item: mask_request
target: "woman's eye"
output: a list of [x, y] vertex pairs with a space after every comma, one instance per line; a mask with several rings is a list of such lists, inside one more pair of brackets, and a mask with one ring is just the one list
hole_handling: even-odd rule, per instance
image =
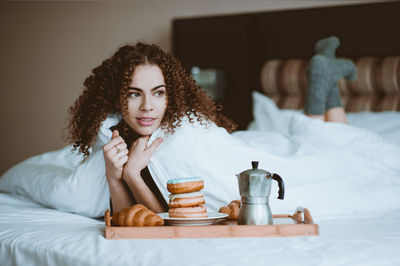
[[163, 96], [165, 93], [165, 91], [156, 91], [155, 94], [155, 96]]
[[131, 92], [133, 93], [129, 93], [129, 97], [131, 97], [135, 98], [140, 96], [140, 93], [136, 92]]

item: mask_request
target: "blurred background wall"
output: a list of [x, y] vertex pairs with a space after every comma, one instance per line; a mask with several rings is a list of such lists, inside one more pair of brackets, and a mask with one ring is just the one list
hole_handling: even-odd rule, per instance
[[68, 115], [67, 110], [81, 93], [83, 80], [89, 75], [91, 70], [115, 52], [117, 48], [127, 43], [134, 43], [140, 40], [157, 43], [167, 51], [172, 51], [172, 20], [176, 18], [264, 11], [368, 3], [380, 0], [324, 0], [304, 1], [300, 0], [232, 1], [150, 1], [120, 2], [114, 1], [98, 2], [94, 1], [84, 2], [61, 1], [41, 2], [36, 1], [20, 2], [14, 1], [0, 2], [0, 84], [1, 88], [0, 113], [1, 130], [0, 141], [1, 154], [0, 167], [0, 175], [17, 163], [31, 156], [63, 147], [67, 144], [63, 141]]

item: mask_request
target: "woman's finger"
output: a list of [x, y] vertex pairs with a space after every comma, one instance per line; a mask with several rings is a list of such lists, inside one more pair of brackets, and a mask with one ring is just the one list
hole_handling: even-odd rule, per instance
[[113, 164], [116, 165], [120, 159], [121, 160], [124, 156], [127, 156], [129, 152], [127, 149], [125, 149], [119, 152], [120, 153], [115, 153], [114, 155], [109, 157]]
[[113, 139], [119, 136], [119, 131], [117, 130], [113, 130], [112, 135], [112, 139]]
[[122, 150], [127, 148], [127, 145], [124, 141], [123, 143], [121, 143], [115, 146], [119, 149]]
[[130, 151], [134, 152], [135, 153], [139, 151], [139, 152], [143, 152], [146, 148], [146, 145], [149, 138], [149, 136], [143, 136], [139, 138], [131, 145]]
[[125, 156], [126, 155], [128, 155], [129, 151], [128, 149], [124, 149], [122, 150], [118, 153], [116, 155], [118, 160]]
[[126, 147], [126, 144], [120, 144], [122, 148], [120, 150], [119, 145], [114, 146], [111, 150], [107, 151], [106, 153], [108, 157], [114, 160], [118, 160], [120, 158], [124, 155], [129, 153], [129, 151]]
[[111, 153], [116, 154], [118, 154], [118, 156], [122, 153], [120, 152], [128, 148], [127, 147], [127, 146], [125, 142], [123, 143], [121, 143], [116, 145], [111, 149], [115, 150]]
[[128, 161], [128, 155], [125, 155], [121, 157], [121, 159], [120, 157], [116, 163], [116, 167], [121, 168], [122, 168], [124, 164]]
[[109, 147], [104, 149], [104, 150], [108, 157], [112, 158], [113, 157], [118, 153], [118, 151], [116, 147], [117, 146], [113, 146]]
[[140, 150], [144, 151], [146, 148], [146, 146], [150, 137], [151, 136], [143, 136], [138, 139], [138, 144], [137, 144], [140, 149]]
[[108, 151], [112, 150], [114, 146], [118, 145], [119, 144], [124, 143], [126, 144], [122, 137], [118, 136], [119, 137], [114, 138], [106, 144], [104, 145], [103, 150], [107, 152]]
[[163, 141], [164, 140], [160, 137], [157, 138], [157, 139], [152, 142], [152, 144], [145, 150], [147, 151], [152, 155], [159, 146]]

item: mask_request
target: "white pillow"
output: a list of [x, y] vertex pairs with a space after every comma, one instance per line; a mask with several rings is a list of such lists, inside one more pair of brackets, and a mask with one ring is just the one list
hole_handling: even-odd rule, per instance
[[277, 132], [282, 135], [286, 136], [290, 135], [290, 127], [291, 121], [293, 114], [300, 113], [300, 111], [296, 110], [280, 110], [277, 106], [274, 101], [267, 96], [257, 91], [253, 91], [252, 95], [253, 103], [253, 115], [254, 119], [249, 125], [247, 129], [253, 131], [264, 131]]
[[72, 152], [72, 145], [59, 150], [46, 153], [32, 157], [16, 165], [7, 171], [0, 179], [0, 191], [24, 196], [33, 201], [48, 207], [57, 209], [65, 212], [69, 212], [90, 217], [98, 217], [103, 216], [106, 209], [111, 207], [109, 205], [110, 196], [108, 186], [105, 175], [105, 167], [103, 153], [101, 148], [111, 137], [112, 132], [109, 127], [117, 124], [120, 119], [116, 116], [109, 116], [103, 123], [90, 157], [82, 164], [83, 155], [77, 152]]

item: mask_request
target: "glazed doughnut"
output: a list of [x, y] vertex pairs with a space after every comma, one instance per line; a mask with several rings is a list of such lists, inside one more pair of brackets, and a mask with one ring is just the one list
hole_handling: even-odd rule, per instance
[[207, 210], [206, 206], [202, 205], [193, 207], [173, 208], [170, 208], [169, 211], [169, 215], [170, 217], [181, 218], [195, 218], [208, 217], [207, 212]]
[[202, 178], [200, 177], [189, 177], [185, 178], [176, 178], [168, 180], [167, 184], [167, 188], [169, 192], [174, 194], [187, 193], [195, 192], [201, 190], [204, 186], [204, 182]]
[[170, 194], [169, 197], [169, 208], [187, 207], [191, 207], [203, 204], [205, 204], [205, 198], [204, 200], [203, 192], [199, 191], [190, 193], [174, 194]]

